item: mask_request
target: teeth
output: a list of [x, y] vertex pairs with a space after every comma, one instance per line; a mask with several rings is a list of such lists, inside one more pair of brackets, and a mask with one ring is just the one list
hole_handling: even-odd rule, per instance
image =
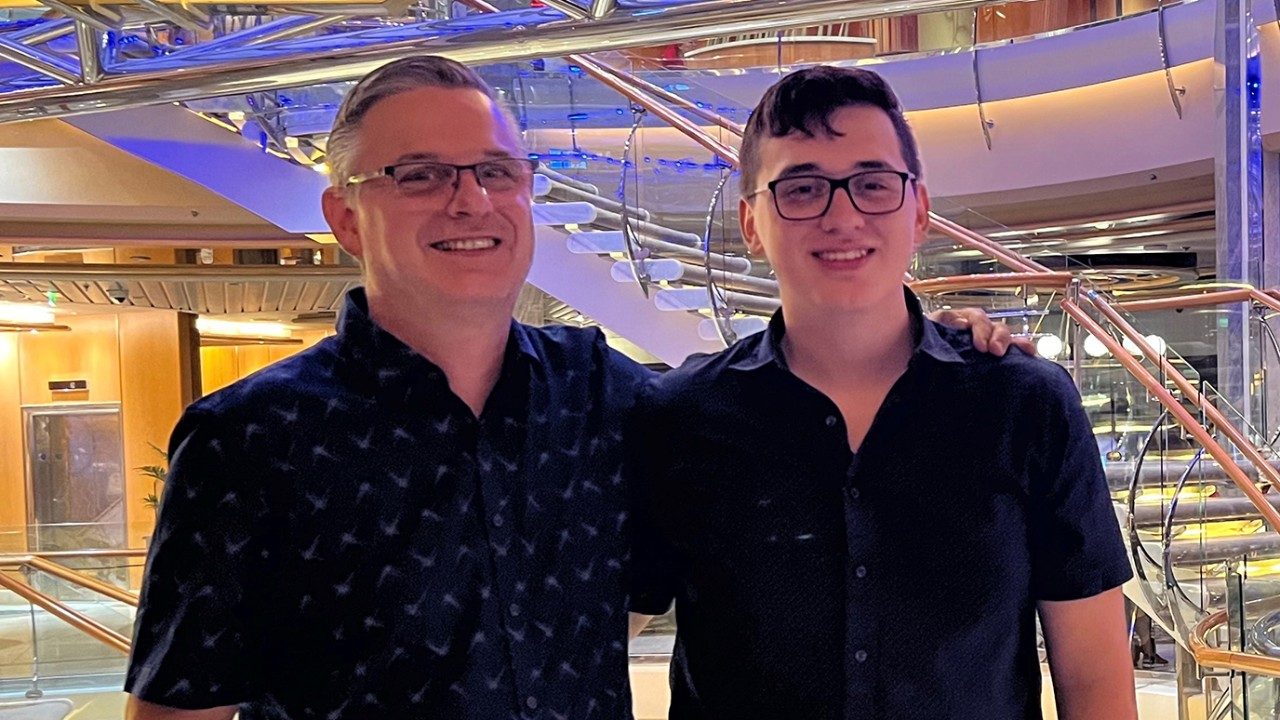
[[493, 238], [479, 238], [475, 239], [470, 239], [438, 242], [433, 244], [434, 248], [447, 251], [462, 251], [487, 249], [495, 246], [499, 244], [497, 239]]
[[854, 250], [835, 252], [837, 251], [829, 251], [817, 253], [817, 255], [820, 259], [828, 261], [847, 261], [859, 259], [869, 254], [871, 250], [865, 249]]

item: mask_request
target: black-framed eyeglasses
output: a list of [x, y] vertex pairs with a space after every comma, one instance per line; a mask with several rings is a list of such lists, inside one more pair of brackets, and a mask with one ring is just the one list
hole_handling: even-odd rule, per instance
[[356, 185], [385, 177], [391, 178], [400, 194], [409, 197], [430, 195], [456, 189], [462, 172], [470, 171], [474, 174], [479, 185], [487, 191], [496, 193], [507, 192], [531, 187], [532, 178], [538, 166], [538, 160], [512, 157], [489, 160], [469, 165], [458, 165], [434, 162], [416, 161], [387, 166], [380, 169], [347, 177], [346, 186]]
[[815, 175], [802, 175], [783, 177], [767, 183], [766, 188], [751, 194], [758, 194], [766, 189], [772, 194], [777, 213], [784, 219], [795, 221], [815, 219], [824, 216], [830, 209], [837, 189], [844, 189], [855, 209], [866, 215], [883, 215], [895, 212], [904, 205], [907, 182], [917, 179], [913, 173], [888, 170], [874, 170], [861, 172], [839, 179]]

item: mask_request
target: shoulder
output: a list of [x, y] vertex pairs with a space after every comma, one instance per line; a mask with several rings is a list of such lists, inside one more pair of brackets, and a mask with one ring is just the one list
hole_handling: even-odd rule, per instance
[[604, 333], [598, 328], [580, 328], [568, 326], [553, 326], [535, 327], [518, 325], [533, 352], [547, 371], [562, 376], [597, 371], [613, 381], [638, 385], [648, 381], [655, 374], [641, 364], [609, 346]]
[[257, 419], [266, 419], [281, 408], [298, 405], [306, 400], [332, 397], [340, 387], [334, 372], [337, 359], [335, 339], [331, 337], [278, 362], [274, 363], [196, 401], [187, 410], [186, 415], [236, 422], [251, 422]]
[[1059, 364], [1044, 358], [1030, 355], [1016, 348], [1010, 348], [1001, 358], [973, 348], [971, 333], [967, 330], [957, 330], [931, 321], [939, 337], [957, 353], [963, 362], [959, 366], [961, 372], [990, 385], [999, 384], [1018, 392], [1032, 393], [1041, 398], [1055, 397], [1064, 399], [1079, 395], [1069, 372]]
[[658, 405], [689, 402], [703, 394], [713, 392], [725, 382], [740, 372], [739, 364], [753, 362], [761, 343], [767, 340], [765, 331], [742, 339], [724, 350], [713, 353], [698, 353], [688, 356], [680, 366], [656, 378], [650, 387], [648, 394], [651, 403]]

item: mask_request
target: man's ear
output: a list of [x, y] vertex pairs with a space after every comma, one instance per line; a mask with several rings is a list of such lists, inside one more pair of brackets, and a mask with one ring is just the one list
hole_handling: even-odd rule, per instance
[[742, 197], [739, 203], [739, 220], [742, 237], [750, 255], [758, 257], [765, 257], [763, 246], [759, 239], [757, 220], [753, 206], [748, 198]]
[[328, 187], [323, 193], [321, 198], [323, 215], [338, 243], [346, 252], [358, 259], [362, 258], [362, 246], [354, 209], [351, 205], [347, 194], [342, 188]]
[[915, 246], [920, 247], [927, 239], [930, 221], [929, 215], [930, 209], [930, 200], [927, 188], [922, 182], [917, 180], [913, 183], [916, 197], [916, 208], [915, 227], [916, 231]]

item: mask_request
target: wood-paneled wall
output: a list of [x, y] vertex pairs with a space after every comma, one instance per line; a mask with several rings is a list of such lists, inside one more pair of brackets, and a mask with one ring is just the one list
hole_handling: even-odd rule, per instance
[[[68, 332], [0, 333], [0, 553], [25, 551], [25, 534], [3, 532], [24, 527], [27, 521], [27, 499], [22, 406], [78, 402], [120, 402], [124, 449], [125, 522], [130, 547], [140, 547], [154, 526], [154, 515], [142, 499], [153, 491], [152, 483], [135, 469], [141, 465], [163, 464], [164, 459], [151, 449], [149, 443], [165, 449], [174, 424], [192, 395], [190, 359], [183, 363], [183, 353], [193, 354], [194, 332], [183, 330], [191, 319], [173, 311], [149, 310], [59, 317], [58, 322], [71, 328]], [[86, 391], [70, 393], [50, 391], [49, 382], [60, 380], [86, 380]]]
[[328, 329], [296, 331], [294, 337], [304, 341], [300, 344], [286, 345], [266, 345], [216, 346], [200, 348], [201, 373], [203, 394], [210, 394], [269, 365], [310, 347], [324, 338], [334, 333], [333, 328]]
[[25, 528], [26, 518], [26, 501], [22, 419], [18, 377], [19, 333], [0, 332], [0, 553], [23, 552], [26, 548]]

